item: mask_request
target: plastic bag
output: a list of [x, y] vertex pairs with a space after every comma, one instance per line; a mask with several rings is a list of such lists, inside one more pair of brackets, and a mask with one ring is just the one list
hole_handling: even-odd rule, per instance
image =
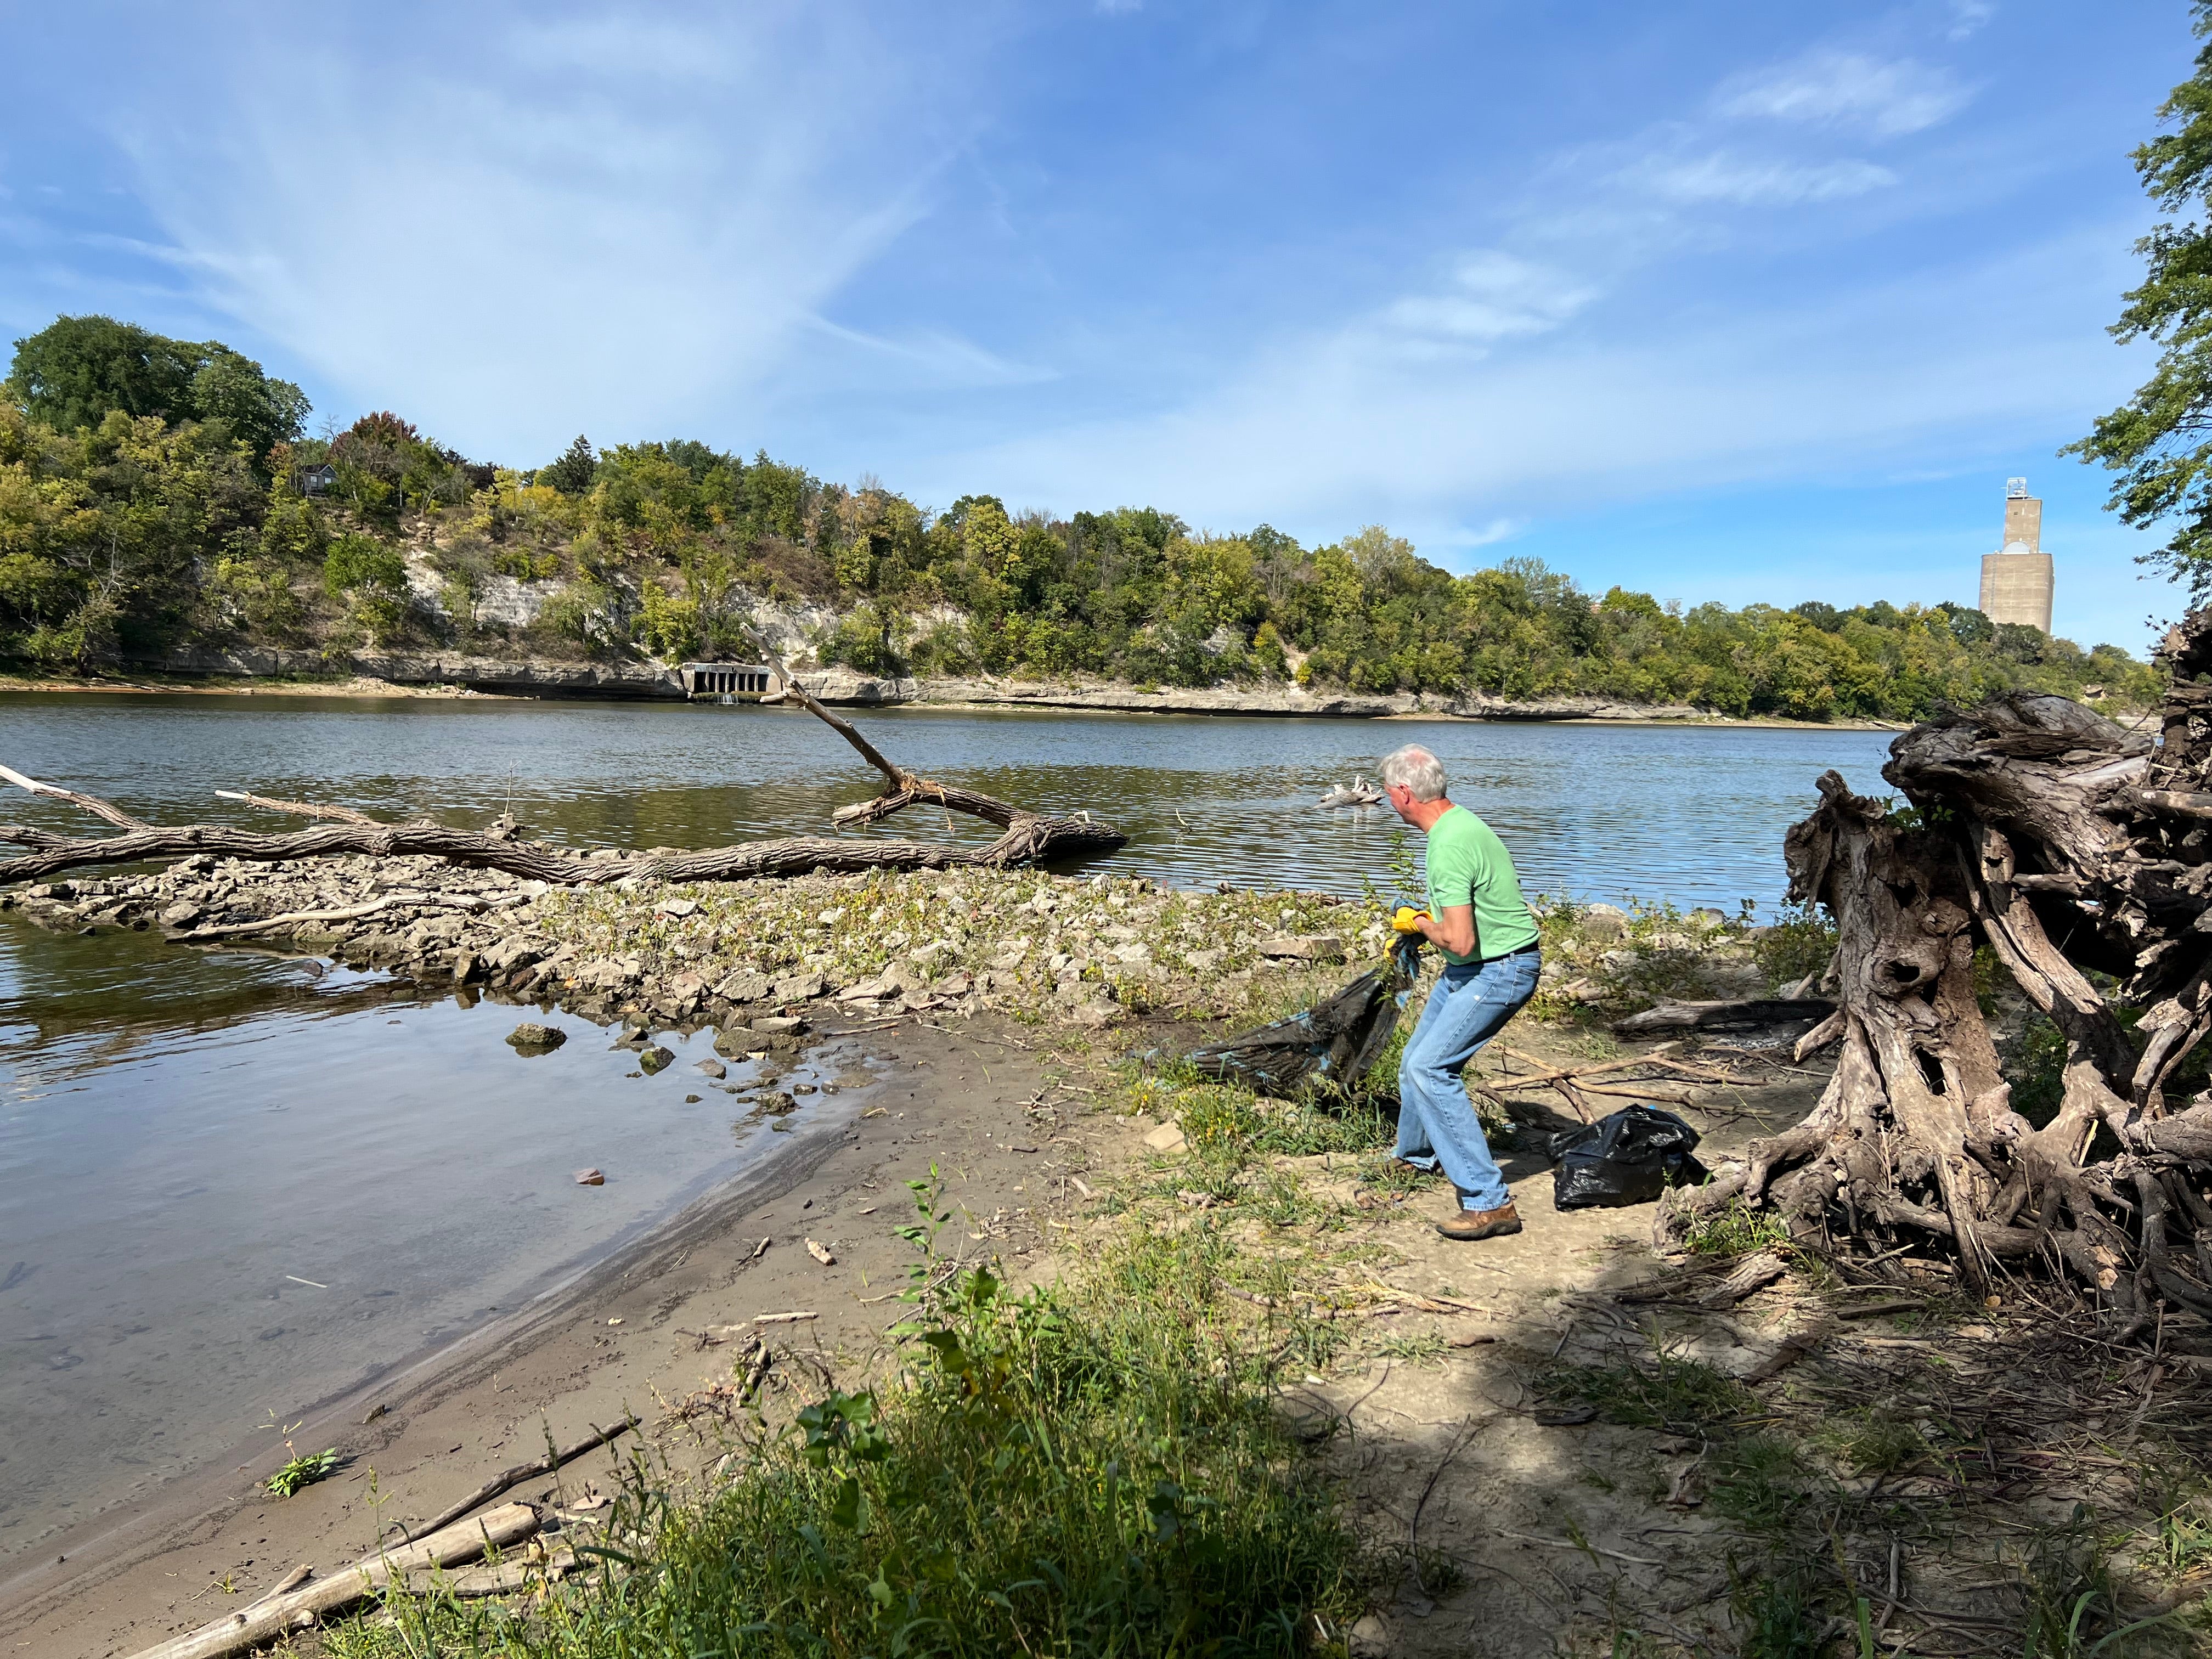
[[1698, 1131], [1674, 1114], [1638, 1103], [1617, 1110], [1596, 1122], [1553, 1137], [1551, 1154], [1559, 1161], [1555, 1174], [1555, 1206], [1560, 1210], [1599, 1206], [1621, 1206], [1655, 1201], [1667, 1188], [1703, 1184], [1710, 1173], [1691, 1153], [1701, 1138]]
[[1385, 1048], [1417, 973], [1420, 935], [1401, 936], [1383, 965], [1362, 974], [1344, 988], [1311, 1009], [1257, 1030], [1194, 1049], [1182, 1058], [1204, 1075], [1241, 1083], [1268, 1094], [1287, 1097], [1309, 1084], [1327, 1083], [1346, 1090], [1369, 1070]]

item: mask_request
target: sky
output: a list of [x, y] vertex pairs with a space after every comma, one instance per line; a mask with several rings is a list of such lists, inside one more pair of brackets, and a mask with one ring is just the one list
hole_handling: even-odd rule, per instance
[[1146, 0], [630, 6], [337, 4], [293, 15], [227, 4], [12, 4], [0, 75], [0, 340], [94, 311], [187, 338], [220, 337], [305, 387], [320, 423], [389, 407], [470, 457], [529, 467], [566, 446], [688, 436], [944, 506], [971, 491], [1052, 513], [1152, 504], [1222, 534], [1268, 522], [1313, 546], [1380, 522], [1452, 570], [1536, 556], [1596, 592], [1615, 584], [1685, 602], [1972, 603], [2012, 475], [2045, 499], [2060, 635], [2143, 651], [2179, 595], [2134, 562], [2156, 541], [2104, 513], [2105, 474], [2057, 453], [2144, 379], [2149, 354], [2108, 337], [2152, 217], [2129, 161], [2195, 50], [2182, 0], [1923, 0], [1899, 5], [1718, 0], [1202, 4]]

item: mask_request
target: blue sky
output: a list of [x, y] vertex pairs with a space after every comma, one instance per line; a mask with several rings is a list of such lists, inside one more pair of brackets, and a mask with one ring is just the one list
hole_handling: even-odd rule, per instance
[[0, 83], [0, 338], [95, 309], [189, 337], [221, 337], [305, 386], [323, 420], [390, 406], [472, 457], [536, 465], [582, 429], [599, 442], [684, 434], [889, 485], [938, 507], [971, 489], [1057, 512], [1147, 502], [1219, 532], [1269, 521], [1313, 544], [1380, 521], [1453, 569], [1531, 554], [1597, 590], [1615, 582], [1689, 602], [1972, 600], [2013, 473], [2045, 497], [2062, 635], [2142, 649], [2176, 597], [2131, 562], [2147, 542], [2102, 514], [2103, 475], [2053, 454], [2142, 380], [2148, 358], [2106, 336], [2150, 218], [2126, 156], [2193, 52], [2181, 0], [1924, 0], [1924, 3], [1257, 3], [807, 4], [608, 9], [448, 3], [277, 14], [239, 5], [12, 7]]

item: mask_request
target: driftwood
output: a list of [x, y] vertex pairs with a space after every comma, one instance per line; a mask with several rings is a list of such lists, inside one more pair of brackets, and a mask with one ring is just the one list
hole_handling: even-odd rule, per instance
[[208, 1626], [141, 1651], [131, 1659], [216, 1659], [276, 1640], [293, 1628], [362, 1601], [396, 1579], [404, 1583], [409, 1574], [474, 1560], [488, 1548], [502, 1549], [534, 1534], [539, 1526], [536, 1512], [526, 1504], [508, 1504], [407, 1545], [366, 1559], [323, 1580], [267, 1598]]
[[[1999, 1275], [2039, 1262], [2100, 1309], [2117, 1340], [2152, 1328], [2163, 1312], [2212, 1319], [2212, 1103], [2201, 1097], [2177, 1111], [2167, 1086], [2212, 1023], [2212, 615], [2197, 611], [2169, 635], [2160, 654], [2172, 676], [2156, 742], [2056, 696], [2017, 693], [1924, 722], [1897, 738], [1882, 775], [1913, 810], [1853, 793], [1837, 773], [1819, 780], [1822, 804], [1785, 841], [1793, 898], [1823, 902], [1839, 930], [1827, 982], [1838, 1002], [1835, 1018], [1812, 1035], [1841, 1042], [1832, 1080], [1804, 1123], [1753, 1145], [1741, 1196], [1777, 1209], [1801, 1242], [1887, 1252], [1913, 1243], [1948, 1257], [1977, 1295], [1996, 1294]], [[2033, 1124], [2014, 1109], [1977, 994], [1973, 957], [1981, 945], [2065, 1040], [2062, 1099], [2049, 1122]]]
[[[0, 825], [0, 842], [31, 849], [0, 861], [0, 884], [40, 880], [65, 870], [207, 854], [263, 863], [331, 856], [429, 856], [558, 885], [596, 885], [634, 876], [685, 883], [793, 877], [825, 869], [834, 872], [1028, 865], [1100, 856], [1125, 846], [1127, 836], [1085, 814], [1075, 817], [1036, 813], [978, 792], [922, 778], [887, 758], [849, 722], [831, 712], [793, 683], [788, 696], [831, 726], [885, 778], [884, 788], [871, 799], [840, 808], [831, 817], [839, 828], [869, 824], [915, 804], [930, 804], [981, 819], [1002, 832], [987, 845], [971, 848], [916, 842], [799, 836], [685, 853], [586, 858], [528, 841], [507, 817], [483, 830], [461, 830], [422, 821], [386, 824], [350, 808], [278, 800], [222, 789], [216, 795], [261, 809], [326, 819], [315, 828], [276, 836], [224, 825], [155, 826], [109, 803], [0, 767], [0, 780], [37, 795], [64, 800], [115, 824], [124, 833], [94, 840], [71, 839], [28, 827]], [[270, 924], [255, 922], [236, 931], [258, 931]]]
[[1826, 1000], [1807, 998], [1772, 998], [1718, 1001], [1692, 1001], [1662, 1000], [1651, 1008], [1613, 1022], [1612, 1030], [1621, 1035], [1638, 1036], [1661, 1032], [1695, 1030], [1723, 1032], [1756, 1030], [1779, 1024], [1823, 1020], [1835, 1012], [1835, 1005]]
[[483, 1483], [479, 1488], [429, 1520], [400, 1533], [403, 1541], [410, 1541], [436, 1532], [461, 1519], [520, 1482], [556, 1471], [578, 1457], [610, 1443], [638, 1425], [639, 1419], [632, 1415], [604, 1430], [594, 1427], [592, 1434], [563, 1448], [552, 1449], [545, 1455], [511, 1468]]

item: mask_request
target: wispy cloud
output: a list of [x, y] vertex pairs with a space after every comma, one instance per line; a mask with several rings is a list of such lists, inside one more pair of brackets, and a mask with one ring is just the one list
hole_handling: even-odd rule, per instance
[[1821, 48], [1787, 63], [1755, 70], [1725, 83], [1714, 100], [1717, 113], [1733, 118], [1759, 118], [1826, 126], [1848, 126], [1884, 139], [1903, 136], [1939, 125], [1963, 108], [1972, 94], [1947, 71], [1907, 58], [1885, 59], [1862, 53]]
[[[876, 32], [848, 26], [836, 11], [792, 8], [644, 25], [604, 18], [506, 25], [478, 52], [503, 64], [497, 77], [418, 61], [400, 76], [360, 53], [301, 48], [291, 32], [234, 68], [218, 99], [236, 113], [204, 131], [140, 114], [120, 136], [140, 167], [144, 201], [174, 242], [171, 258], [204, 271], [210, 299], [367, 401], [404, 406], [410, 417], [518, 460], [547, 449], [585, 417], [613, 434], [667, 430], [744, 398], [808, 339], [830, 298], [927, 210], [942, 165], [968, 130], [928, 72]], [[934, 365], [973, 385], [987, 352], [963, 353], [939, 330], [902, 348], [908, 380]]]
[[1716, 204], [1749, 207], [1778, 207], [1827, 202], [1858, 196], [1895, 183], [1895, 175], [1889, 169], [1857, 159], [1803, 162], [1716, 150], [1692, 156], [1653, 155], [1630, 164], [1616, 175], [1616, 183], [1670, 204], [1686, 206]]
[[1503, 340], [1545, 333], [1565, 323], [1597, 295], [1595, 286], [1578, 282], [1564, 271], [1497, 249], [1472, 252], [1458, 259], [1448, 282], [1433, 289], [1405, 296], [1387, 306], [1376, 320], [1380, 328], [1413, 342], [1481, 347]]

